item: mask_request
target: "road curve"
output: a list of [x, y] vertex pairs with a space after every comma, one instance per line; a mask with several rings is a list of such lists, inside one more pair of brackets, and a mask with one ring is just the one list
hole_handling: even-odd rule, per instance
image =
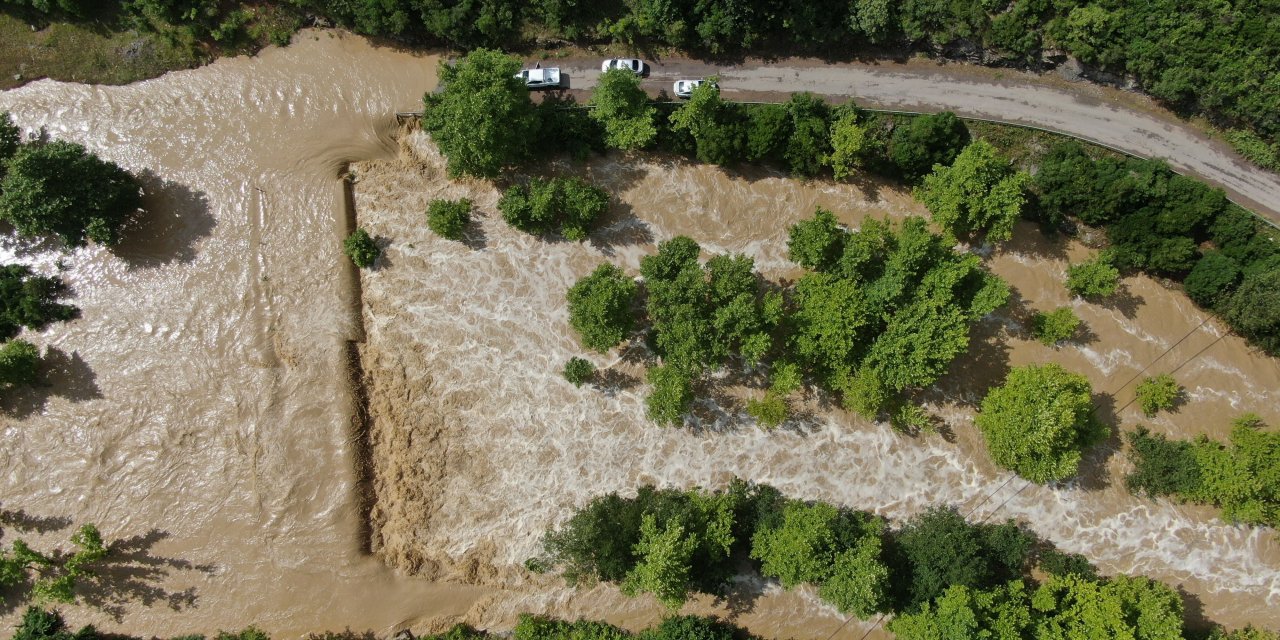
[[[1280, 175], [1258, 168], [1240, 157], [1226, 143], [1212, 138], [1141, 96], [1085, 83], [1052, 82], [1032, 74], [925, 62], [865, 64], [861, 63], [830, 64], [812, 60], [795, 59], [773, 63], [751, 60], [739, 65], [720, 66], [692, 60], [674, 58], [652, 63], [652, 72], [643, 85], [652, 93], [670, 89], [674, 80], [718, 75], [726, 98], [775, 100], [788, 93], [807, 91], [835, 98], [850, 98], [867, 107], [927, 112], [950, 110], [960, 115], [1034, 126], [1069, 134], [1143, 157], [1166, 159], [1173, 168], [1224, 189], [1235, 202], [1254, 210], [1273, 223], [1280, 226]], [[593, 88], [600, 74], [599, 59], [571, 58], [542, 63], [546, 66], [558, 66], [569, 78], [571, 91]]]

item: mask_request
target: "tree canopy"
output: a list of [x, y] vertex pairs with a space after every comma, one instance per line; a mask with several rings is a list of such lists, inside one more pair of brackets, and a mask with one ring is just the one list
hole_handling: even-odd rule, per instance
[[7, 163], [7, 171], [0, 182], [0, 219], [9, 222], [23, 237], [55, 236], [70, 247], [84, 246], [88, 240], [107, 246], [119, 243], [122, 228], [141, 206], [140, 185], [131, 174], [113, 163], [100, 159], [80, 145], [63, 141], [22, 145]]
[[972, 140], [965, 124], [951, 112], [943, 112], [938, 114], [916, 117], [895, 128], [889, 148], [889, 159], [907, 181], [913, 182], [931, 172], [935, 165], [949, 166]]
[[52, 322], [69, 320], [75, 317], [79, 311], [74, 307], [58, 301], [68, 293], [66, 285], [59, 278], [37, 275], [26, 265], [0, 265], [0, 339], [10, 339], [17, 335], [22, 328], [40, 330]]
[[647, 96], [641, 88], [639, 77], [627, 69], [611, 69], [601, 74], [589, 103], [594, 107], [590, 116], [604, 127], [606, 145], [623, 150], [636, 150], [650, 146], [657, 138], [658, 130], [655, 122], [656, 108], [651, 105]]
[[983, 401], [976, 422], [985, 437], [990, 454], [996, 463], [1038, 483], [1058, 481], [1075, 475], [1083, 450], [1106, 437], [1107, 427], [1095, 419], [1091, 385], [1083, 375], [1070, 373], [1059, 365], [1051, 363], [1043, 365], [1029, 365], [1012, 369], [1002, 386], [992, 390]]
[[443, 90], [424, 96], [425, 110], [422, 124], [447, 159], [448, 173], [453, 176], [465, 175], [483, 178], [496, 178], [504, 168], [520, 163], [529, 155], [531, 137], [539, 125], [524, 82], [514, 77], [521, 69], [518, 61], [498, 51], [477, 48], [453, 64], [443, 64], [438, 67], [439, 82]]
[[637, 289], [635, 282], [624, 274], [618, 267], [607, 263], [601, 265], [590, 274], [571, 287], [567, 294], [571, 326], [575, 329], [586, 347], [601, 352], [605, 352], [617, 345], [630, 334], [633, 326], [631, 307], [634, 303]]
[[1009, 160], [1003, 157], [986, 141], [979, 140], [965, 147], [950, 166], [938, 164], [915, 191], [916, 196], [932, 211], [934, 221], [951, 233], [959, 237], [967, 237], [982, 233], [992, 240], [1008, 240], [1026, 202], [1024, 188], [1031, 178], [1028, 174], [1015, 170]]

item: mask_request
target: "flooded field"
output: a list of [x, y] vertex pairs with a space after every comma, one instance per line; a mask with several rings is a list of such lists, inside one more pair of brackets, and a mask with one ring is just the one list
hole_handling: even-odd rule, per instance
[[[1032, 487], [991, 466], [972, 423], [975, 402], [1013, 366], [1051, 360], [1090, 376], [1103, 418], [1129, 429], [1143, 422], [1164, 433], [1225, 435], [1231, 416], [1249, 410], [1280, 420], [1269, 394], [1280, 387], [1280, 366], [1229, 335], [1178, 292], [1146, 277], [1127, 278], [1122, 296], [1104, 306], [1070, 299], [1062, 285], [1068, 260], [1088, 257], [1089, 248], [1021, 226], [1015, 241], [993, 253], [990, 266], [1016, 289], [1014, 304], [982, 323], [969, 350], [929, 396], [929, 408], [952, 428], [955, 443], [940, 437], [909, 438], [851, 415], [809, 406], [811, 418], [769, 434], [753, 426], [735, 392], [701, 402], [688, 429], [663, 429], [645, 421], [639, 370], [613, 355], [587, 355], [599, 369], [614, 371], [604, 388], [574, 388], [558, 375], [565, 359], [584, 354], [568, 324], [563, 291], [606, 259], [633, 273], [656, 243], [679, 234], [691, 235], [709, 252], [745, 252], [773, 278], [796, 275], [785, 256], [787, 227], [821, 205], [852, 226], [864, 218], [927, 213], [901, 189], [883, 183], [802, 183], [761, 172], [744, 175], [662, 159], [603, 158], [578, 169], [618, 197], [602, 230], [584, 244], [540, 239], [507, 228], [496, 211], [497, 189], [487, 184], [444, 180], [441, 160], [423, 133], [407, 134], [401, 157], [354, 166], [356, 208], [362, 225], [389, 244], [383, 265], [362, 275], [367, 342], [363, 350], [373, 412], [379, 505], [375, 512], [375, 545], [394, 565], [431, 576], [454, 575], [497, 585], [522, 580], [518, 564], [536, 552], [539, 535], [595, 493], [633, 490], [638, 483], [720, 486], [734, 475], [775, 485], [792, 495], [834, 501], [901, 518], [937, 502], [962, 505], [978, 518], [1018, 518], [1068, 550], [1089, 554], [1107, 572], [1145, 573], [1182, 587], [1202, 601], [1205, 616], [1227, 622], [1280, 623], [1271, 606], [1280, 600], [1280, 549], [1270, 531], [1233, 527], [1213, 519], [1211, 510], [1134, 499], [1119, 484], [1124, 462], [1111, 445], [1088, 461], [1086, 481], [1063, 488]], [[1148, 421], [1132, 406], [1134, 375], [1145, 368], [1148, 375], [1172, 370], [1188, 390], [1188, 402], [1177, 412]], [[1024, 325], [1032, 311], [1071, 304], [1090, 328], [1079, 341], [1052, 350], [1030, 339]], [[434, 198], [470, 197], [482, 215], [462, 244], [434, 237], [425, 226], [425, 205]]]
[[[971, 405], [1010, 365], [1053, 359], [1087, 375], [1116, 401], [1102, 408], [1128, 426], [1139, 422], [1128, 380], [1140, 369], [1175, 372], [1192, 397], [1179, 413], [1150, 422], [1164, 433], [1224, 433], [1230, 416], [1251, 409], [1276, 423], [1280, 367], [1253, 354], [1179, 295], [1146, 278], [1128, 279], [1128, 295], [1113, 307], [1071, 302], [1091, 328], [1090, 341], [1053, 351], [1025, 339], [1025, 314], [1070, 302], [1060, 284], [1067, 257], [1084, 255], [1084, 247], [1054, 243], [1027, 227], [991, 264], [1019, 290], [1019, 304], [981, 325], [970, 352], [941, 383], [928, 406], [952, 425], [956, 441], [906, 438], [842, 413], [814, 412], [814, 419], [768, 434], [752, 427], [731, 395], [699, 407], [696, 428], [664, 431], [642, 420], [643, 387], [625, 363], [590, 356], [619, 372], [608, 389], [574, 389], [557, 372], [567, 357], [580, 354], [562, 301], [565, 287], [606, 259], [633, 271], [659, 240], [687, 233], [712, 252], [747, 251], [772, 278], [786, 274], [785, 228], [821, 203], [847, 221], [922, 212], [906, 192], [880, 182], [798, 183], [762, 171], [743, 175], [662, 160], [597, 159], [584, 170], [618, 197], [605, 230], [583, 244], [544, 241], [512, 231], [497, 218], [492, 186], [446, 181], [433, 148], [419, 135], [400, 136], [391, 113], [415, 108], [434, 82], [436, 58], [385, 48], [336, 32], [308, 31], [292, 46], [124, 87], [95, 87], [43, 81], [0, 94], [0, 104], [26, 132], [75, 141], [143, 176], [148, 211], [114, 252], [91, 248], [68, 254], [7, 246], [4, 257], [64, 275], [83, 316], [30, 337], [45, 349], [44, 386], [10, 395], [4, 405], [1, 496], [6, 544], [19, 535], [52, 546], [80, 522], [96, 522], [119, 553], [100, 581], [82, 594], [88, 604], [64, 609], [70, 622], [151, 636], [259, 626], [283, 639], [322, 629], [433, 631], [460, 619], [500, 629], [528, 610], [646, 625], [661, 613], [652, 600], [628, 600], [606, 586], [575, 594], [554, 578], [527, 575], [518, 565], [536, 549], [538, 535], [591, 495], [647, 482], [716, 486], [735, 475], [773, 484], [794, 495], [833, 500], [899, 517], [938, 501], [967, 505], [979, 517], [1018, 517], [1069, 550], [1086, 552], [1109, 571], [1140, 571], [1186, 587], [1213, 620], [1280, 625], [1280, 552], [1270, 532], [1224, 526], [1208, 511], [1135, 500], [1115, 486], [1121, 456], [1091, 460], [1098, 482], [1059, 490], [1028, 487], [991, 467], [974, 436]], [[774, 637], [827, 638], [844, 620], [805, 592], [782, 594], [765, 587], [765, 597], [691, 607], [731, 615], [757, 632]], [[388, 249], [378, 268], [356, 278], [337, 248], [349, 222], [343, 176], [351, 162], [355, 212]], [[432, 237], [422, 215], [430, 198], [471, 196], [485, 215], [463, 245]], [[354, 340], [373, 419], [367, 449], [363, 446], [352, 374]], [[370, 521], [363, 512], [359, 469], [371, 461], [376, 501]], [[870, 624], [845, 625], [836, 638], [859, 638]]]

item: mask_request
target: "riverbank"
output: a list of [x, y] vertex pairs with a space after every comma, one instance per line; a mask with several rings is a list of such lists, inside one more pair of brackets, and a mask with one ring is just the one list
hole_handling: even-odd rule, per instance
[[[867, 508], [897, 519], [936, 502], [979, 508], [976, 517], [1017, 518], [1069, 551], [1085, 553], [1107, 572], [1142, 573], [1181, 587], [1202, 604], [1204, 617], [1228, 624], [1280, 625], [1268, 616], [1280, 572], [1280, 549], [1265, 530], [1243, 530], [1214, 520], [1213, 511], [1135, 499], [1120, 486], [1126, 463], [1111, 444], [1088, 462], [1082, 481], [1060, 489], [1026, 485], [991, 465], [972, 422], [975, 402], [1013, 366], [1051, 360], [1091, 378], [1104, 420], [1126, 429], [1142, 423], [1166, 434], [1224, 436], [1230, 416], [1252, 409], [1280, 422], [1269, 393], [1280, 385], [1280, 364], [1256, 354], [1176, 290], [1144, 276], [1125, 278], [1123, 295], [1104, 305], [1070, 299], [1062, 284], [1067, 263], [1085, 259], [1093, 250], [1077, 242], [1046, 237], [1028, 223], [1019, 225], [1013, 242], [994, 251], [988, 264], [1015, 288], [1014, 304], [982, 323], [970, 347], [930, 396], [927, 408], [949, 425], [954, 443], [939, 437], [909, 438], [808, 398], [801, 419], [771, 434], [760, 430], [743, 413], [744, 390], [727, 383], [696, 409], [692, 427], [662, 430], [643, 418], [644, 385], [625, 355], [588, 355], [604, 374], [603, 388], [573, 388], [558, 373], [565, 359], [583, 353], [567, 323], [563, 291], [604, 260], [634, 272], [659, 241], [688, 234], [713, 253], [745, 251], [768, 277], [787, 277], [794, 268], [786, 259], [786, 228], [821, 204], [852, 226], [868, 217], [928, 215], [906, 190], [875, 179], [799, 182], [757, 168], [741, 173], [664, 157], [599, 157], [580, 167], [557, 163], [549, 170], [584, 175], [617, 197], [600, 229], [586, 244], [542, 240], [509, 229], [496, 212], [497, 190], [488, 183], [444, 180], [442, 160], [423, 134], [411, 131], [402, 139], [399, 158], [354, 164], [356, 209], [363, 227], [388, 241], [381, 266], [362, 274], [367, 341], [362, 351], [370, 384], [374, 441], [409, 443], [411, 455], [393, 445], [374, 458], [381, 487], [396, 486], [373, 529], [385, 531], [383, 555], [398, 568], [496, 586], [523, 583], [521, 562], [535, 553], [540, 534], [593, 494], [632, 491], [640, 484], [719, 487], [732, 475], [772, 484], [793, 495]], [[1147, 376], [1172, 370], [1188, 390], [1188, 401], [1178, 412], [1147, 420], [1132, 404], [1134, 375], [1145, 367]], [[429, 233], [422, 216], [430, 199], [469, 197], [480, 214], [462, 244]], [[1030, 313], [1071, 305], [1089, 328], [1082, 340], [1051, 350], [1027, 335]], [[811, 601], [801, 614], [819, 620], [832, 615]], [[551, 608], [558, 616], [579, 610]]]

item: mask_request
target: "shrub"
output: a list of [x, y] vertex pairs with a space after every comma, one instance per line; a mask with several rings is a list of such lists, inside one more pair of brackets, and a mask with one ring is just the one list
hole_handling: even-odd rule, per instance
[[631, 310], [637, 290], [636, 283], [624, 274], [620, 268], [607, 263], [601, 265], [588, 276], [580, 280], [568, 290], [567, 295], [571, 326], [577, 331], [584, 345], [589, 348], [603, 353], [615, 346], [630, 334], [633, 324]]
[[1093, 416], [1092, 387], [1084, 376], [1071, 373], [1055, 363], [1041, 366], [1029, 365], [1012, 369], [1003, 385], [991, 391], [983, 401], [976, 422], [985, 437], [990, 454], [997, 464], [1037, 483], [1053, 482], [1073, 476], [1076, 472], [1083, 450], [1106, 437], [1107, 429]]
[[830, 107], [818, 97], [806, 92], [792, 94], [786, 106], [791, 122], [783, 155], [792, 173], [802, 177], [814, 177], [821, 172], [830, 153], [830, 139], [828, 131], [828, 119], [830, 115]]
[[683, 415], [687, 412], [693, 400], [692, 384], [687, 373], [672, 365], [665, 365], [650, 368], [647, 372], [647, 379], [652, 388], [650, 395], [645, 399], [648, 418], [662, 425], [676, 425], [680, 423]]
[[746, 159], [751, 162], [776, 162], [780, 161], [792, 128], [791, 119], [784, 104], [747, 105]]
[[119, 243], [121, 229], [141, 205], [140, 188], [135, 178], [121, 167], [99, 158], [80, 145], [62, 141], [25, 145], [8, 161], [6, 173], [0, 183], [0, 218], [12, 224], [23, 237], [54, 235], [70, 247], [84, 246], [88, 239], [105, 246]]
[[595, 367], [591, 362], [582, 358], [572, 357], [566, 363], [563, 369], [563, 375], [566, 380], [578, 387], [591, 380], [595, 373]]
[[749, 399], [746, 406], [746, 410], [749, 415], [756, 419], [761, 426], [767, 429], [772, 429], [782, 424], [788, 416], [788, 408], [786, 399], [769, 390], [762, 399]]
[[1221, 313], [1231, 326], [1271, 355], [1280, 355], [1280, 266], [1270, 270], [1247, 275], [1235, 292], [1221, 300]]
[[1062, 307], [1048, 313], [1037, 312], [1032, 318], [1032, 333], [1035, 338], [1047, 346], [1053, 346], [1074, 336], [1082, 325], [1081, 321], [1070, 307]]
[[1069, 265], [1067, 273], [1066, 288], [1074, 295], [1085, 298], [1111, 296], [1117, 291], [1119, 284], [1119, 271], [1112, 264], [1109, 254], [1103, 253], [1090, 260], [1077, 264]]
[[381, 253], [381, 249], [377, 245], [374, 239], [362, 228], [358, 228], [343, 241], [343, 251], [357, 267], [366, 268], [372, 266]]
[[444, 238], [452, 240], [461, 240], [466, 226], [470, 223], [472, 203], [466, 198], [458, 200], [448, 200], [440, 199], [434, 200], [429, 204], [427, 212], [428, 226], [433, 232]]
[[1173, 409], [1183, 392], [1182, 388], [1171, 375], [1162, 374], [1157, 376], [1144, 378], [1138, 385], [1136, 389], [1137, 400], [1144, 414], [1149, 418], [1155, 416], [1158, 411]]

